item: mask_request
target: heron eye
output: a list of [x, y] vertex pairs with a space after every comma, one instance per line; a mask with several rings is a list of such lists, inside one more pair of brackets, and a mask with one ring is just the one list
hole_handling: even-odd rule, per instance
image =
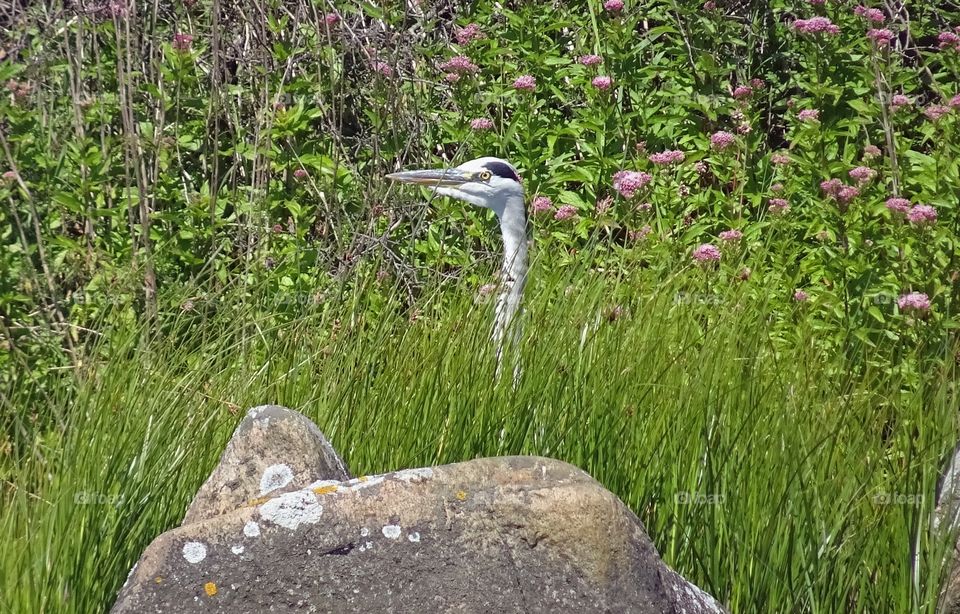
[[484, 171], [480, 171], [478, 175], [481, 180], [486, 181], [490, 180], [493, 174], [489, 171], [485, 170]]

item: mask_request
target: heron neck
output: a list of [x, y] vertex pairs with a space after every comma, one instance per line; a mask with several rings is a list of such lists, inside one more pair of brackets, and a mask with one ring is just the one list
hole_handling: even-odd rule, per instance
[[[522, 195], [510, 198], [496, 212], [500, 223], [504, 247], [504, 258], [501, 274], [501, 287], [496, 303], [493, 336], [496, 345], [497, 365], [496, 376], [500, 377], [504, 363], [504, 351], [507, 347], [514, 346], [519, 338], [519, 326], [513, 321], [519, 310], [526, 280], [527, 268], [527, 237], [525, 205]], [[514, 384], [519, 380], [519, 363], [515, 363]]]
[[504, 257], [502, 273], [503, 279], [514, 290], [521, 294], [526, 278], [528, 252], [527, 254], [527, 224], [525, 208], [522, 197], [514, 197], [509, 199], [499, 216], [504, 246]]

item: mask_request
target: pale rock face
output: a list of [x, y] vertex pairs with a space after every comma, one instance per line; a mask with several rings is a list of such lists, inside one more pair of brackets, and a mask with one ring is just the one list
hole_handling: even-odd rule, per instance
[[[272, 485], [286, 480], [287, 473], [276, 465], [290, 467], [291, 482], [234, 507], [234, 496], [218, 497], [218, 481], [208, 480], [205, 513], [158, 537], [145, 551], [113, 607], [113, 612], [224, 612], [237, 613], [321, 611], [346, 612], [430, 612], [475, 611], [539, 613], [609, 611], [613, 612], [715, 614], [725, 610], [711, 597], [664, 565], [636, 516], [590, 476], [566, 463], [538, 457], [488, 458], [439, 467], [406, 470], [369, 477], [335, 479], [325, 470], [306, 467], [274, 453], [266, 461], [239, 460], [242, 466], [260, 468], [229, 492], [260, 493], [262, 480]], [[249, 415], [247, 421], [270, 419], [270, 429], [289, 418], [274, 410]], [[218, 466], [213, 476], [231, 474]], [[247, 436], [240, 427], [235, 438]], [[223, 454], [228, 463], [238, 460]], [[207, 515], [222, 507], [223, 513]]]
[[344, 481], [352, 478], [342, 460], [314, 423], [299, 413], [278, 406], [266, 405], [251, 409], [235, 431], [217, 466], [194, 498], [185, 515], [184, 525], [211, 518], [256, 502], [260, 498], [303, 487], [313, 481], [322, 480]]

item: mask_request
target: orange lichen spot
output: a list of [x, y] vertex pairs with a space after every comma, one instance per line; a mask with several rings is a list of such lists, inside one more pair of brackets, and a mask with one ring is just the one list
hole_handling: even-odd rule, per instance
[[204, 589], [207, 595], [211, 597], [215, 596], [218, 593], [216, 584], [212, 582], [208, 582], [204, 585]]
[[155, 583], [157, 584], [161, 584], [163, 582], [163, 578], [159, 576], [158, 575], [155, 579]]
[[337, 491], [338, 487], [337, 485], [325, 485], [327, 486], [322, 486], [312, 489], [315, 494], [319, 495], [323, 495], [333, 493]]
[[253, 506], [257, 506], [262, 504], [270, 500], [270, 497], [260, 497], [249, 500], [247, 505], [252, 507]]
[[460, 501], [465, 501], [467, 497], [467, 493], [465, 491], [461, 490], [456, 493], [456, 498]]

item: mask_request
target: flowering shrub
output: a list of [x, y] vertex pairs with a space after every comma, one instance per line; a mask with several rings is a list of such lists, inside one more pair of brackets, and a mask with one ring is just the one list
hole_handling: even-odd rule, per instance
[[[405, 206], [419, 193], [388, 186], [382, 175], [403, 168], [449, 165], [488, 154], [506, 158], [518, 168], [527, 194], [536, 266], [563, 267], [591, 259], [603, 270], [633, 270], [651, 277], [684, 274], [697, 289], [738, 285], [759, 301], [775, 297], [784, 308], [770, 335], [791, 339], [798, 317], [821, 333], [821, 349], [848, 352], [860, 365], [888, 369], [895, 353], [865, 352], [887, 341], [921, 344], [953, 334], [960, 265], [958, 254], [960, 13], [939, 4], [905, 15], [878, 3], [771, 2], [751, 14], [726, 3], [637, 4], [619, 0], [562, 4], [555, 10], [527, 3], [475, 3], [457, 13], [427, 0], [389, 11], [372, 3], [336, 2], [319, 12], [310, 4], [269, 1], [262, 6], [268, 17], [255, 37], [235, 23], [214, 25], [202, 2], [187, 2], [149, 21], [121, 3], [53, 25], [96, 46], [97, 53], [69, 57], [29, 35], [1, 47], [17, 51], [0, 61], [5, 139], [11, 154], [0, 163], [0, 198], [15, 205], [0, 211], [3, 271], [0, 312], [35, 324], [45, 308], [53, 319], [88, 324], [104, 313], [96, 301], [69, 301], [76, 292], [101, 293], [139, 313], [161, 309], [164, 293], [203, 275], [227, 286], [242, 278], [312, 295], [392, 267], [390, 277], [412, 287], [438, 270], [473, 277], [478, 288], [491, 272], [468, 266], [500, 248], [488, 211], [436, 197], [428, 208]], [[906, 317], [898, 298], [915, 292], [929, 297], [923, 318]], [[790, 299], [797, 287], [814, 297], [799, 311]]]

